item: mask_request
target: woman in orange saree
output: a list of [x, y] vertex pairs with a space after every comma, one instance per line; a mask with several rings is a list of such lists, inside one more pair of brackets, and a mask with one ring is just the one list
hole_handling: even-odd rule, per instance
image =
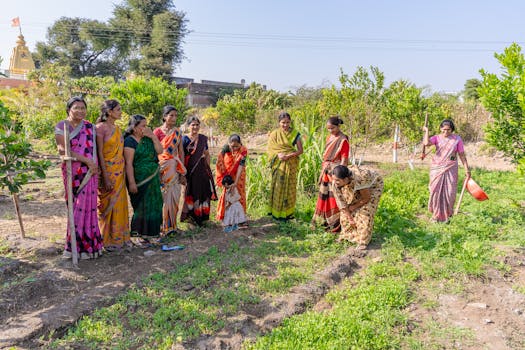
[[177, 118], [177, 111], [174, 106], [168, 105], [163, 108], [163, 125], [155, 129], [154, 133], [160, 141], [164, 151], [158, 156], [160, 169], [161, 183], [161, 188], [163, 199], [163, 214], [162, 233], [165, 235], [171, 234], [177, 230], [177, 217], [179, 210], [179, 204], [181, 196], [181, 185], [186, 183], [185, 179], [186, 169], [182, 161], [184, 154], [182, 143], [182, 135], [180, 131], [176, 126]]
[[[229, 137], [228, 144], [224, 146], [220, 153], [219, 153], [216, 165], [216, 183], [222, 187], [222, 180], [226, 175], [230, 175], [234, 181], [233, 185], [236, 186], [241, 198], [239, 200], [246, 214], [246, 175], [245, 164], [248, 153], [248, 151], [246, 147], [242, 145], [240, 135], [234, 134]], [[218, 221], [222, 221], [224, 217], [226, 202], [225, 203], [226, 194], [226, 190], [223, 186], [223, 190], [219, 199], [216, 217]]]

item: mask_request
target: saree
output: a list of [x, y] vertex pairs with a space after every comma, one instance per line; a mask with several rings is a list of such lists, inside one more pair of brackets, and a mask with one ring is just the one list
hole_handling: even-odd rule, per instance
[[195, 140], [191, 140], [188, 136], [184, 136], [183, 145], [185, 157], [184, 164], [187, 170], [186, 177], [187, 184], [186, 185], [185, 197], [181, 215], [181, 221], [190, 222], [192, 221], [200, 226], [205, 221], [209, 220], [211, 200], [217, 200], [214, 179], [210, 167], [205, 158], [205, 152], [208, 148], [206, 135], [199, 134]]
[[327, 137], [320, 176], [318, 181], [319, 185], [319, 192], [315, 210], [312, 221], [315, 223], [322, 225], [331, 230], [336, 231], [340, 229], [339, 210], [333, 193], [331, 172], [334, 167], [340, 164], [343, 158], [348, 158], [350, 148], [347, 136], [341, 132], [337, 135], [330, 135]]
[[436, 135], [430, 138], [430, 142], [436, 146], [436, 152], [432, 160], [430, 171], [429, 191], [430, 195], [428, 205], [428, 210], [433, 214], [432, 219], [439, 222], [446, 222], [453, 214], [453, 208], [456, 197], [458, 178], [458, 170], [457, 153], [463, 153], [463, 144], [461, 138], [457, 135], [452, 135], [447, 138]]
[[[77, 246], [76, 249], [80, 259], [96, 258], [102, 254], [103, 244], [103, 240], [99, 230], [97, 212], [97, 199], [98, 177], [92, 175], [87, 165], [79, 161], [71, 160], [72, 174], [73, 200], [73, 216]], [[69, 145], [71, 151], [91, 159], [97, 163], [95, 135], [95, 130], [94, 125], [84, 120], [75, 128], [69, 125], [70, 136]], [[71, 234], [68, 223], [65, 250], [71, 253]], [[55, 128], [55, 134], [60, 135], [64, 135], [64, 125], [67, 121], [60, 121]], [[64, 161], [61, 167], [64, 186], [67, 190], [67, 168]], [[67, 204], [67, 192], [66, 190], [66, 206]]]
[[160, 188], [159, 168], [157, 154], [154, 147], [153, 141], [147, 137], [143, 137], [138, 143], [132, 136], [128, 136], [125, 141], [125, 147], [135, 148], [133, 163], [134, 175], [138, 190], [138, 193], [130, 193], [130, 200], [134, 211], [131, 223], [131, 234], [140, 236], [153, 237], [159, 236], [162, 222], [162, 207], [163, 203]]
[[181, 190], [180, 175], [184, 176], [187, 172], [182, 161], [179, 157], [179, 146], [182, 142], [182, 138], [179, 129], [175, 128], [165, 135], [159, 127], [154, 132], [161, 142], [164, 151], [158, 156], [160, 168], [161, 190], [163, 199], [162, 218], [162, 233], [167, 234], [177, 230], [177, 217], [179, 210], [179, 204], [181, 196]]
[[129, 223], [128, 210], [128, 201], [125, 184], [125, 163], [123, 153], [124, 142], [122, 134], [118, 127], [116, 127], [111, 137], [104, 143], [103, 150], [103, 154], [106, 170], [113, 185], [113, 190], [107, 191], [100, 185], [98, 192], [99, 199], [98, 203], [99, 227], [103, 237], [105, 248], [110, 250], [121, 248], [126, 245], [130, 245]]
[[241, 173], [236, 187], [240, 197], [239, 202], [246, 213], [246, 173], [245, 164], [248, 153], [247, 147], [241, 145], [240, 149], [234, 152], [230, 149], [229, 145], [225, 145], [219, 154], [216, 165], [216, 182], [219, 187], [223, 187], [223, 189], [218, 202], [216, 218], [219, 222], [224, 219], [226, 202], [226, 193], [227, 191], [222, 185], [222, 180], [226, 175], [230, 175], [235, 180], [236, 175], [240, 165], [242, 168]]
[[377, 172], [369, 169], [352, 166], [353, 178], [348, 184], [340, 188], [334, 187], [334, 194], [339, 208], [343, 209], [355, 204], [361, 200], [361, 194], [359, 191], [363, 189], [369, 189], [370, 193], [370, 201], [350, 214], [350, 218], [345, 215], [341, 215], [340, 219], [341, 227], [341, 231], [339, 235], [339, 240], [346, 240], [357, 244], [367, 246], [371, 239], [375, 214], [382, 194], [384, 185], [383, 180]]
[[300, 133], [293, 129], [286, 132], [280, 128], [270, 132], [268, 143], [268, 154], [271, 172], [271, 183], [268, 210], [268, 214], [277, 219], [288, 219], [293, 218], [295, 210], [296, 198], [297, 175], [299, 163], [299, 157], [293, 157], [286, 161], [281, 161], [278, 156], [279, 153], [290, 153], [295, 151], [295, 145], [300, 137]]

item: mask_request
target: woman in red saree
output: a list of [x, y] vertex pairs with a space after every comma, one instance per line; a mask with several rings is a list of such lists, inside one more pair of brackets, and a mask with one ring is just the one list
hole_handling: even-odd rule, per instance
[[[234, 134], [229, 137], [228, 144], [224, 146], [220, 153], [219, 153], [216, 165], [216, 183], [222, 187], [222, 180], [226, 175], [230, 175], [234, 181], [233, 185], [236, 186], [241, 198], [239, 200], [246, 214], [246, 175], [245, 164], [248, 153], [248, 151], [246, 147], [242, 145], [240, 135]], [[226, 190], [223, 186], [223, 190], [219, 199], [216, 217], [218, 221], [222, 221], [224, 219], [225, 207]]]
[[334, 196], [331, 172], [335, 166], [340, 165], [348, 166], [348, 162], [350, 147], [348, 138], [340, 129], [340, 125], [344, 123], [339, 116], [334, 116], [329, 118], [327, 124], [327, 128], [330, 134], [328, 135], [324, 152], [321, 172], [319, 180], [319, 194], [314, 214], [312, 220], [314, 224], [322, 225], [333, 232], [340, 231], [340, 216], [338, 207]]
[[168, 105], [163, 108], [163, 125], [153, 131], [162, 144], [163, 152], [158, 156], [160, 169], [161, 183], [161, 188], [163, 199], [163, 214], [162, 233], [165, 235], [171, 234], [177, 230], [177, 217], [179, 210], [179, 205], [181, 194], [181, 186], [186, 183], [185, 179], [186, 169], [183, 163], [184, 153], [182, 143], [182, 135], [180, 131], [176, 126], [177, 118], [177, 111], [174, 106]]
[[429, 187], [430, 195], [428, 206], [428, 210], [432, 213], [432, 221], [439, 222], [447, 222], [453, 214], [453, 208], [456, 197], [458, 178], [458, 164], [457, 159], [459, 155], [465, 170], [467, 177], [470, 177], [470, 172], [466, 156], [464, 152], [464, 147], [463, 142], [460, 136], [453, 134], [455, 127], [453, 121], [449, 119], [444, 119], [440, 125], [441, 134], [435, 135], [429, 138], [429, 131], [427, 127], [424, 127], [424, 137], [423, 144], [426, 146], [435, 145], [436, 149], [436, 153], [432, 159]]

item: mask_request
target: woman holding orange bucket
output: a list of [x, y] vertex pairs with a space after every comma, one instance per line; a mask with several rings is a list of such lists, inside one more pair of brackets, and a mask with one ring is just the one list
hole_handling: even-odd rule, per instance
[[448, 222], [454, 211], [453, 207], [456, 198], [458, 178], [458, 164], [457, 157], [461, 159], [467, 177], [470, 178], [470, 171], [464, 149], [463, 141], [459, 135], [452, 133], [456, 130], [453, 121], [449, 119], [444, 119], [440, 125], [440, 134], [429, 137], [429, 131], [427, 126], [423, 127], [424, 133], [423, 146], [429, 146], [433, 145], [437, 148], [431, 164], [429, 188], [430, 194], [428, 208], [432, 215], [432, 221], [437, 222]]

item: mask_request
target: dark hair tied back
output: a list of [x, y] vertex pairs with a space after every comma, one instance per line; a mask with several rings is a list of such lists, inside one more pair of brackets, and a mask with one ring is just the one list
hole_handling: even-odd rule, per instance
[[351, 170], [347, 167], [343, 165], [337, 165], [332, 171], [332, 175], [340, 179], [352, 178], [353, 174]]
[[328, 119], [328, 123], [335, 126], [340, 126], [338, 125], [344, 124], [344, 123], [340, 116], [336, 115], [337, 116], [333, 116]]
[[200, 119], [196, 116], [191, 116], [187, 118], [186, 124], [189, 126], [191, 123], [196, 122], [200, 125], [201, 124]]
[[452, 129], [450, 130], [455, 131], [455, 126], [452, 120], [450, 119], [444, 119], [440, 124], [440, 128], [441, 128], [446, 125], [447, 125]]
[[278, 119], [280, 121], [284, 119], [286, 119], [286, 118], [291, 120], [291, 117], [289, 113], [284, 111], [279, 114]]
[[97, 117], [96, 123], [98, 123], [106, 121], [109, 115], [109, 112], [115, 108], [119, 105], [119, 101], [112, 99], [103, 102], [100, 109], [101, 109], [101, 113], [98, 118]]
[[146, 118], [142, 115], [141, 115], [138, 114], [130, 116], [130, 118], [128, 123], [128, 127], [126, 128], [124, 137], [126, 137], [132, 135], [133, 133], [134, 128], [138, 125], [139, 125], [142, 120], [146, 120]]
[[228, 175], [225, 175], [222, 180], [222, 182], [221, 182], [223, 186], [230, 185], [234, 183], [232, 176]]
[[163, 107], [162, 120], [164, 123], [165, 121], [165, 117], [172, 111], [176, 111], [178, 114], [178, 110], [173, 106], [171, 105], [167, 105]]
[[232, 136], [231, 134], [228, 140], [230, 144], [232, 142], [238, 142], [236, 143], [242, 144], [240, 136], [237, 134], [232, 134]]
[[67, 101], [66, 106], [66, 113], [68, 114], [72, 106], [75, 102], [82, 102], [85, 106], [87, 109], [87, 104], [83, 98], [84, 97], [78, 96], [73, 96]]

